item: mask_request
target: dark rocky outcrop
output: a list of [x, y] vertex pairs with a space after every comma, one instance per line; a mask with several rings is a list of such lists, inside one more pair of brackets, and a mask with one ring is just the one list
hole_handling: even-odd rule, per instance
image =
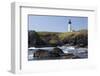
[[64, 53], [61, 49], [56, 47], [56, 48], [53, 49], [50, 53], [50, 57], [62, 57], [60, 56], [64, 55]]
[[45, 58], [45, 59], [49, 57], [49, 51], [45, 50], [42, 50], [40, 49], [38, 50], [33, 53], [34, 55], [33, 56], [37, 58], [41, 58], [41, 59]]
[[34, 47], [32, 46], [37, 47], [44, 47], [42, 46], [47, 44], [42, 40], [37, 32], [33, 31], [29, 31], [28, 34], [28, 45], [29, 43], [28, 47]]
[[54, 59], [62, 57], [64, 54], [64, 52], [59, 48], [55, 48], [51, 51], [39, 49], [33, 53], [33, 55], [35, 58], [42, 59]]

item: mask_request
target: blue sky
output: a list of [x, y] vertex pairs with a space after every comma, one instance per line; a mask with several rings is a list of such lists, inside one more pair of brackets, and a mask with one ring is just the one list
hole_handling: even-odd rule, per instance
[[71, 19], [72, 25], [72, 29], [74, 30], [87, 29], [88, 25], [88, 18], [86, 17], [82, 17], [68, 16], [45, 16], [33, 15], [29, 15], [28, 18], [28, 30], [42, 31], [40, 32], [44, 31], [53, 32], [67, 32], [67, 28], [69, 19]]

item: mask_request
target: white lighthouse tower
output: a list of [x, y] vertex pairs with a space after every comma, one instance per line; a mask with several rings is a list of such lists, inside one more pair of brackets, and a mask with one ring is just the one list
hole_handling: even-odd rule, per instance
[[72, 24], [71, 26], [72, 23], [70, 19], [69, 18], [68, 27], [68, 32], [72, 32]]

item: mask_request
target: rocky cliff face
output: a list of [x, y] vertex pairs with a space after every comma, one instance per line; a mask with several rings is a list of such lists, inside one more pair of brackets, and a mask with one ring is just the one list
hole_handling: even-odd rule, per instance
[[34, 47], [32, 46], [37, 47], [39, 47], [43, 45], [47, 45], [45, 43], [40, 37], [37, 32], [33, 31], [29, 31], [28, 36], [28, 47]]

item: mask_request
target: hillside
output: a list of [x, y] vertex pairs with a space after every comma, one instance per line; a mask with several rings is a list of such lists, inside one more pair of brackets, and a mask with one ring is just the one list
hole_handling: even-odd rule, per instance
[[88, 35], [87, 30], [79, 30], [81, 31], [73, 32], [60, 32], [62, 33], [56, 32], [43, 32], [29, 31], [28, 34], [28, 42], [29, 46], [27, 47], [34, 47], [32, 46], [36, 47], [40, 47], [55, 46], [61, 46], [67, 44], [76, 46], [81, 47], [87, 47], [88, 43]]

